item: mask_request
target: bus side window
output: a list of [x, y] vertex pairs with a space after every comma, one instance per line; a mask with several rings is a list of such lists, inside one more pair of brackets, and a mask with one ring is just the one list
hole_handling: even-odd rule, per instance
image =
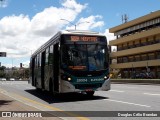
[[34, 60], [35, 60], [35, 68], [37, 68], [37, 55]]
[[40, 52], [39, 57], [39, 67], [41, 67], [41, 56], [42, 56]]
[[46, 51], [45, 61], [45, 65], [48, 65], [49, 53], [49, 48], [47, 48]]
[[39, 61], [39, 53], [37, 56], [37, 60], [36, 58], [37, 62], [36, 65], [37, 63], [37, 68], [41, 67], [40, 66]]
[[49, 64], [53, 64], [53, 45], [51, 45], [50, 48], [48, 60]]

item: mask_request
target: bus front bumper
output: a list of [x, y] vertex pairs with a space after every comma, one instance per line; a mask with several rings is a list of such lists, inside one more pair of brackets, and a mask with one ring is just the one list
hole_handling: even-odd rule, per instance
[[[61, 86], [62, 84], [60, 92], [62, 93], [73, 92], [79, 92], [86, 91], [81, 89], [76, 89], [76, 87], [74, 85], [67, 81], [62, 81], [62, 82]], [[96, 91], [106, 91], [110, 90], [110, 78], [109, 78], [106, 80], [105, 81], [102, 85], [102, 86], [96, 89], [93, 88], [95, 92]]]
[[102, 86], [96, 89], [99, 91], [106, 91], [110, 90], [111, 87], [110, 82], [110, 78], [109, 78], [106, 80], [105, 81], [102, 85]]

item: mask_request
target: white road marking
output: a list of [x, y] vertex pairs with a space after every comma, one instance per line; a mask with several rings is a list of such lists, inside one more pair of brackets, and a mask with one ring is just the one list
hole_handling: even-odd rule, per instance
[[139, 87], [128, 86], [123, 86], [126, 88], [128, 88], [131, 89], [129, 88], [133, 89], [137, 89]]
[[109, 90], [112, 92], [123, 92], [125, 91], [117, 90]]
[[144, 93], [142, 94], [149, 95], [156, 96], [160, 96], [160, 94], [150, 93]]
[[151, 107], [151, 106], [140, 104], [133, 103], [129, 102], [122, 101], [109, 99], [105, 99], [103, 100], [114, 102], [126, 104], [138, 106], [145, 107]]
[[24, 87], [27, 89], [33, 89], [33, 87]]

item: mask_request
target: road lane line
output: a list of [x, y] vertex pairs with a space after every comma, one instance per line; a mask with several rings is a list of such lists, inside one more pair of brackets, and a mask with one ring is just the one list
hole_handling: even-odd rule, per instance
[[0, 88], [0, 92], [2, 93], [6, 93], [7, 91]]
[[109, 99], [105, 99], [103, 100], [114, 102], [126, 104], [138, 106], [145, 107], [151, 107], [151, 106], [140, 104], [133, 103], [129, 102], [122, 101]]
[[[4, 94], [9, 96], [19, 101], [24, 103], [25, 105], [24, 101], [32, 103], [32, 104], [36, 104], [42, 107], [44, 107], [51, 110], [56, 111], [63, 113], [66, 113], [64, 114], [69, 115], [69, 117], [75, 117], [80, 120], [91, 120], [89, 118], [85, 117], [84, 117], [80, 115], [65, 111], [55, 107], [46, 105], [36, 101], [30, 99], [14, 93], [9, 93], [4, 90], [6, 92]], [[3, 90], [4, 89], [0, 89], [2, 92]], [[19, 100], [20, 98], [21, 100]], [[23, 101], [21, 101], [22, 99]], [[32, 107], [34, 107], [33, 105]]]
[[156, 96], [160, 96], [160, 94], [150, 93], [142, 93], [146, 95]]
[[14, 95], [18, 96], [24, 100], [28, 101], [32, 103], [35, 103], [36, 104], [44, 107], [52, 110], [55, 111], [61, 112], [66, 114], [70, 116], [71, 117], [75, 117], [81, 120], [90, 120], [87, 118], [81, 116], [81, 115], [70, 113], [72, 112], [68, 112], [55, 107], [49, 106], [36, 101], [30, 99], [17, 94]]
[[121, 93], [126, 91], [116, 90], [109, 90], [112, 92], [121, 92]]

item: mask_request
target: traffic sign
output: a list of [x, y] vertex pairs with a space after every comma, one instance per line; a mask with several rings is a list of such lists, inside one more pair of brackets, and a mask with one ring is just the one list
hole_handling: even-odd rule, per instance
[[6, 52], [0, 52], [0, 57], [6, 57]]

